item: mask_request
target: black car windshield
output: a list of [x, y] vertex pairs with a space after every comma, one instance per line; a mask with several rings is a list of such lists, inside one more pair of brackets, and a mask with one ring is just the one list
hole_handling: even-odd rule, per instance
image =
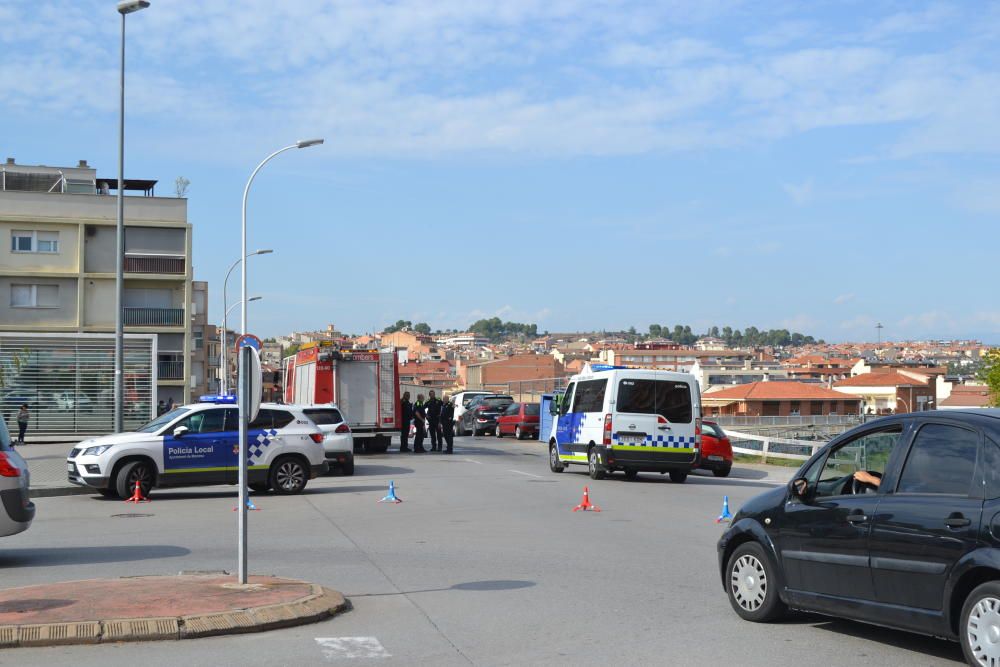
[[180, 416], [190, 411], [188, 407], [178, 407], [160, 416], [139, 428], [136, 432], [147, 433], [153, 433]]
[[479, 404], [489, 408], [498, 408], [505, 407], [511, 404], [513, 401], [512, 397], [490, 397], [482, 399]]

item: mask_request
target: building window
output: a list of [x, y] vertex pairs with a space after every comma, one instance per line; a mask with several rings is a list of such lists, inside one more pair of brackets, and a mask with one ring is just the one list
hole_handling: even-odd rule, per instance
[[789, 414], [792, 416], [800, 416], [800, 401], [790, 401], [790, 409]]
[[19, 284], [11, 284], [11, 307], [28, 308], [59, 308], [59, 285]]
[[44, 231], [13, 230], [11, 234], [11, 252], [28, 253], [32, 252], [53, 254], [59, 252], [58, 232]]

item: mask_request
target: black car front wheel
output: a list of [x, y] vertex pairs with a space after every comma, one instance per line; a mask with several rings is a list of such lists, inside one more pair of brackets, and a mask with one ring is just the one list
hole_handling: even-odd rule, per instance
[[729, 557], [726, 569], [726, 588], [731, 605], [738, 615], [745, 620], [756, 622], [769, 622], [775, 620], [785, 613], [786, 607], [779, 597], [774, 568], [762, 547], [757, 542], [748, 542], [738, 546]]
[[990, 581], [975, 588], [970, 594], [963, 605], [960, 622], [959, 633], [964, 654], [969, 664], [990, 667], [1000, 664], [1000, 581]]

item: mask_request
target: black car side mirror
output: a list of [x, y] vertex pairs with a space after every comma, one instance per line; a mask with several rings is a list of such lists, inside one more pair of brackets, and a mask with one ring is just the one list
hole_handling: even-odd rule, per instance
[[792, 495], [798, 498], [802, 499], [806, 497], [809, 489], [808, 479], [804, 478], [795, 478], [789, 484], [789, 490]]

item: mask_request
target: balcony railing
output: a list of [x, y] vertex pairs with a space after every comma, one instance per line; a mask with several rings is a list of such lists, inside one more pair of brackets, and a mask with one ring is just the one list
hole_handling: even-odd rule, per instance
[[184, 256], [126, 254], [124, 260], [124, 271], [132, 273], [163, 274], [185, 274], [185, 260]]
[[179, 380], [184, 378], [184, 361], [158, 361], [158, 379], [163, 380]]
[[158, 308], [136, 307], [123, 307], [124, 322], [125, 326], [184, 326], [184, 308]]

